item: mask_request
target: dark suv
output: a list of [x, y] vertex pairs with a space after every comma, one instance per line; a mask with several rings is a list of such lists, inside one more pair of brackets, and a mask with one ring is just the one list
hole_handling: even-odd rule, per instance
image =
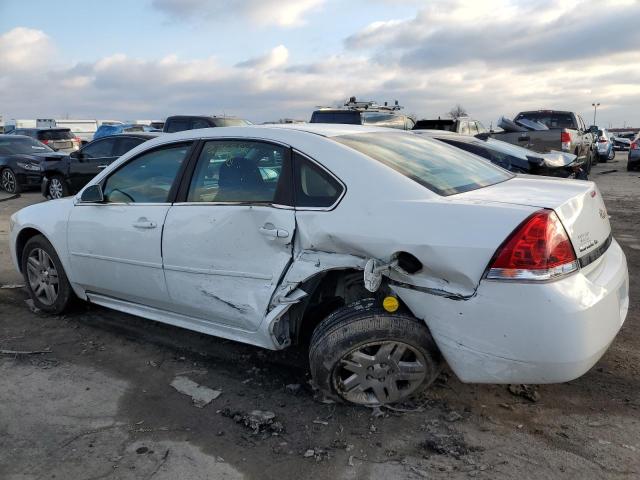
[[7, 133], [11, 135], [25, 135], [35, 139], [48, 146], [55, 151], [59, 151], [65, 153], [69, 153], [78, 150], [81, 144], [81, 140], [74, 135], [69, 128], [18, 128]]
[[159, 133], [141, 132], [119, 134], [100, 138], [87, 144], [79, 150], [70, 154], [59, 161], [46, 163], [43, 167], [43, 177], [41, 187], [42, 194], [47, 198], [55, 199], [74, 194], [84, 187], [88, 182], [104, 168], [121, 156], [142, 143], [158, 136]]
[[410, 130], [414, 128], [415, 122], [411, 117], [398, 112], [402, 107], [398, 105], [397, 100], [393, 106], [383, 105], [379, 105], [374, 102], [364, 101], [358, 102], [355, 97], [351, 97], [342, 108], [321, 108], [313, 112], [309, 123], [368, 125], [393, 128], [406, 130]]
[[167, 133], [171, 133], [188, 130], [217, 127], [242, 126], [246, 126], [252, 124], [249, 121], [235, 117], [201, 116], [180, 115], [178, 116], [171, 116], [166, 119], [163, 128], [163, 132]]

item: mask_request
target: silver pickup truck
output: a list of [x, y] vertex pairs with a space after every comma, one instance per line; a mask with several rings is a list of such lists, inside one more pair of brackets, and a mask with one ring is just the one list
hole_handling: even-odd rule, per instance
[[569, 152], [577, 156], [578, 161], [582, 162], [586, 171], [590, 171], [593, 160], [593, 148], [594, 138], [580, 115], [573, 112], [553, 110], [522, 111], [511, 121], [504, 121], [499, 125], [507, 131], [501, 132], [491, 132], [490, 135], [496, 139], [526, 148], [537, 152], [544, 153], [555, 151]]

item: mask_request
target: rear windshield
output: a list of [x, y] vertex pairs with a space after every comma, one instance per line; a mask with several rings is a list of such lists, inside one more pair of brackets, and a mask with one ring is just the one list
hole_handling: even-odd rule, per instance
[[245, 126], [252, 124], [246, 120], [237, 118], [217, 118], [213, 120], [217, 127]]
[[31, 138], [9, 137], [2, 137], [0, 140], [0, 154], [3, 155], [23, 154], [46, 153], [54, 151], [47, 146]]
[[345, 111], [319, 111], [313, 112], [310, 123], [319, 123], [342, 124], [350, 124], [361, 125], [361, 117], [360, 112], [347, 110]]
[[550, 129], [561, 128], [567, 128], [572, 129], [576, 128], [572, 115], [567, 112], [521, 112], [514, 120], [527, 119], [533, 121], [539, 122], [545, 125]]
[[512, 178], [512, 174], [476, 156], [442, 143], [410, 133], [377, 132], [331, 137], [336, 141], [368, 156], [380, 162], [434, 192], [440, 195], [446, 196], [473, 190], [505, 181]]
[[45, 130], [39, 131], [38, 136], [39, 140], [48, 140], [46, 141], [55, 140], [70, 140], [75, 138], [69, 129], [65, 129], [63, 130]]

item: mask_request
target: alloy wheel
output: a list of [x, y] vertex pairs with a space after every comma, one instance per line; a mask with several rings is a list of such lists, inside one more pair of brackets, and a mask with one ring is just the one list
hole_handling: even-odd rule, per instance
[[2, 189], [9, 193], [16, 193], [17, 183], [16, 178], [14, 174], [10, 169], [6, 168], [2, 172], [0, 179], [0, 185]]
[[32, 291], [39, 301], [48, 306], [54, 304], [57, 299], [59, 291], [59, 278], [57, 270], [53, 261], [47, 252], [40, 248], [35, 248], [28, 254], [27, 265], [27, 277]]
[[62, 183], [59, 179], [54, 177], [50, 180], [49, 185], [49, 194], [52, 199], [58, 199], [63, 197], [63, 187]]
[[346, 354], [334, 369], [333, 379], [334, 387], [340, 396], [353, 403], [364, 405], [376, 405], [396, 402], [408, 396], [424, 382], [428, 372], [426, 360], [421, 352], [410, 345], [399, 341], [380, 341], [357, 347]]

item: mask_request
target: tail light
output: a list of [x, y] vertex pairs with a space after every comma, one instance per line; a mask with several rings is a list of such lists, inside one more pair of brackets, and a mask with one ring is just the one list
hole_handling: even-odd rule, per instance
[[41, 139], [43, 140], [40, 140], [40, 142], [46, 145], [47, 144], [51, 141], [46, 139], [45, 139]]
[[79, 144], [81, 143], [81, 139], [78, 137], [74, 137], [72, 141]]
[[630, 149], [634, 150], [638, 149], [638, 143], [634, 141], [630, 145]]
[[514, 230], [497, 251], [490, 265], [487, 278], [495, 280], [514, 280], [519, 281], [528, 280], [541, 281], [553, 279], [577, 270], [578, 262], [570, 240], [562, 224], [556, 214], [551, 210], [543, 209], [533, 214]]
[[597, 141], [600, 143], [608, 143], [608, 140], [606, 138], [602, 137]]
[[569, 151], [571, 146], [571, 138], [569, 132], [565, 131], [561, 131], [561, 147], [563, 151]]

